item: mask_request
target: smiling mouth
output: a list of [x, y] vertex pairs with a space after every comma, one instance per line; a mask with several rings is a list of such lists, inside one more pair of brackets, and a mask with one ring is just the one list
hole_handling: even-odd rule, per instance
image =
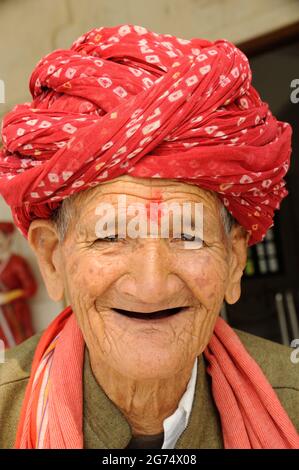
[[151, 320], [160, 319], [175, 315], [187, 310], [187, 308], [185, 307], [177, 307], [173, 308], [161, 310], [160, 310], [153, 312], [143, 313], [145, 312], [136, 312], [115, 308], [113, 310], [125, 316], [142, 320]]

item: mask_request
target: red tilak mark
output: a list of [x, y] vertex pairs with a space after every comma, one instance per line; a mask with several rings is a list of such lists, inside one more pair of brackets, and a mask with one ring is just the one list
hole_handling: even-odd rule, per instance
[[155, 189], [157, 190], [153, 190], [152, 195], [152, 199], [156, 201], [161, 201], [162, 199], [162, 191], [159, 189]]
[[161, 216], [163, 215], [163, 211], [162, 210], [159, 206], [162, 201], [161, 197], [156, 199], [151, 199], [151, 201], [150, 202], [146, 204], [147, 216], [147, 220], [150, 221], [150, 220], [157, 223], [160, 225]]

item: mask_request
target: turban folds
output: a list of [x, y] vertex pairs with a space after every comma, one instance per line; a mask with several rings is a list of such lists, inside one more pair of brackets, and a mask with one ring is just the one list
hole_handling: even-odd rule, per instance
[[217, 193], [228, 210], [243, 227], [250, 232], [249, 245], [260, 241], [273, 223], [274, 210], [279, 208], [282, 199], [288, 194], [283, 177], [288, 170], [291, 150], [291, 125], [276, 120], [251, 83], [252, 76], [248, 60], [238, 48], [227, 40], [183, 39], [167, 34], [157, 34], [140, 26], [120, 25], [121, 26], [94, 29], [81, 36], [66, 50], [59, 49], [47, 55], [38, 62], [30, 78], [31, 102], [17, 105], [4, 117], [2, 129], [3, 150], [0, 155], [0, 192], [11, 207], [15, 223], [26, 237], [31, 220], [38, 217], [48, 218], [62, 200], [72, 194], [124, 174], [139, 177], [177, 179]]

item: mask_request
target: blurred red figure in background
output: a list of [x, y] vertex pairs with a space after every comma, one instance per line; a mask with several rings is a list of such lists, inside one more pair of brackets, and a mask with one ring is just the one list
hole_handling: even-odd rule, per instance
[[19, 255], [10, 252], [11, 244], [15, 228], [14, 224], [7, 222], [0, 222], [0, 338], [4, 341], [5, 347], [8, 348], [20, 343], [35, 333], [33, 328], [30, 309], [26, 301], [26, 299], [34, 295], [37, 289], [37, 285], [35, 279], [29, 266], [25, 259]]

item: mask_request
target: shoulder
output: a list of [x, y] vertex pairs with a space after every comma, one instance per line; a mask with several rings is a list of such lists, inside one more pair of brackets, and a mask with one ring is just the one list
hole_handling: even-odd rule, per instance
[[13, 383], [17, 381], [24, 380], [28, 379], [31, 369], [31, 365], [36, 347], [41, 336], [41, 332], [31, 337], [19, 345], [15, 347], [9, 349], [5, 351], [5, 360], [3, 364], [0, 364], [0, 388], [8, 384]]
[[282, 405], [285, 409], [298, 431], [299, 431], [299, 364], [298, 360], [294, 361], [294, 349], [236, 329], [234, 330], [248, 352], [261, 368], [278, 397]]
[[299, 363], [292, 362], [292, 353], [294, 350], [290, 347], [277, 343], [268, 340], [239, 330], [234, 329], [235, 332], [239, 337], [244, 346], [249, 353], [260, 366], [273, 388], [278, 388], [283, 387], [296, 389], [299, 393]]
[[22, 403], [30, 374], [31, 366], [35, 350], [41, 334], [35, 335], [18, 346], [5, 351], [5, 362], [0, 365], [0, 420], [1, 424], [0, 435], [0, 448], [9, 448], [13, 447]]

